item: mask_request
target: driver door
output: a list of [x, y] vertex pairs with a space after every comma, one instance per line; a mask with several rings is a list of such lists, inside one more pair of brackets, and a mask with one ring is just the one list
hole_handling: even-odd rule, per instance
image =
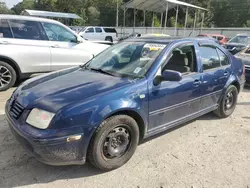
[[62, 26], [58, 24], [50, 23], [44, 23], [46, 22], [42, 23], [42, 24], [49, 39], [49, 41], [51, 52], [51, 71], [53, 71], [71, 67], [80, 65], [87, 62], [88, 61], [92, 58], [92, 54], [89, 53], [85, 51], [80, 47], [82, 45], [77, 43], [77, 36], [67, 28]]
[[154, 85], [152, 80], [149, 84], [149, 132], [156, 132], [158, 131], [174, 125], [180, 121], [182, 121], [199, 112], [200, 108], [200, 97], [201, 93], [200, 89], [201, 79], [202, 79], [201, 74], [198, 70], [197, 63], [197, 59], [195, 51], [195, 47], [193, 43], [183, 43], [173, 48], [169, 56], [167, 61], [159, 69], [157, 74], [161, 74], [165, 70], [170, 70], [177, 71], [182, 73], [182, 80], [177, 82], [178, 81], [163, 81], [158, 85]]

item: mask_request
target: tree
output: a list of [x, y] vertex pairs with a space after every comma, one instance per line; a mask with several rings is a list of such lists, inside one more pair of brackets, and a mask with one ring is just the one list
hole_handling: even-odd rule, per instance
[[14, 6], [11, 10], [15, 12], [17, 14], [21, 14], [22, 11], [26, 9], [34, 9], [35, 7], [35, 0], [23, 0], [23, 1]]
[[9, 9], [8, 8], [5, 3], [6, 2], [0, 2], [0, 14], [12, 14], [13, 12]]
[[100, 23], [100, 13], [96, 8], [91, 6], [91, 7], [88, 8], [88, 24], [91, 25], [99, 25]]

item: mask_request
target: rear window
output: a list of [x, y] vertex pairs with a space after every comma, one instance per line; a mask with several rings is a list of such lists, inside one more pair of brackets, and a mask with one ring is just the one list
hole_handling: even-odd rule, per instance
[[116, 29], [112, 28], [104, 28], [104, 31], [107, 33], [116, 33]]
[[10, 27], [9, 26], [8, 21], [6, 19], [2, 19], [1, 21], [0, 19], [0, 38], [13, 38]]

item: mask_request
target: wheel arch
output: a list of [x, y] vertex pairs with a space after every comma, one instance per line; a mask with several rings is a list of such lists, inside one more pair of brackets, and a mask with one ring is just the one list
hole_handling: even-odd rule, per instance
[[4, 56], [1, 55], [0, 57], [0, 61], [6, 62], [7, 63], [13, 67], [16, 72], [17, 76], [17, 79], [21, 78], [22, 73], [21, 72], [20, 68], [16, 62], [17, 61], [15, 61], [12, 59], [8, 57]]
[[110, 114], [106, 117], [104, 118], [106, 119], [112, 116], [121, 115], [125, 115], [129, 116], [134, 119], [137, 123], [139, 128], [140, 136], [139, 134], [140, 140], [140, 141], [144, 138], [147, 128], [146, 129], [146, 124], [143, 119], [139, 113], [135, 111], [130, 109], [125, 109], [127, 110], [122, 110], [114, 112], [115, 113]]

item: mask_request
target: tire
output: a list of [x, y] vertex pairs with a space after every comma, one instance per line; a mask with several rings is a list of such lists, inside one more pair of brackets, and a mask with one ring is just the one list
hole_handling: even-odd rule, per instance
[[213, 112], [217, 115], [217, 116], [221, 118], [225, 118], [231, 115], [234, 111], [235, 110], [238, 98], [238, 92], [237, 88], [233, 85], [230, 85], [227, 89], [223, 97], [220, 102], [218, 109]]
[[[102, 122], [96, 131], [91, 141], [89, 146], [87, 159], [96, 167], [102, 170], [107, 171], [115, 169], [120, 167], [126, 163], [130, 159], [134, 153], [137, 147], [139, 140], [139, 128], [135, 120], [129, 116], [125, 115], [117, 115], [109, 118]], [[113, 147], [113, 139], [117, 139], [121, 135], [119, 139], [121, 141], [119, 145], [124, 145], [116, 148]], [[114, 151], [119, 151], [120, 147], [121, 149], [120, 153], [115, 153], [115, 157], [112, 153]], [[125, 141], [124, 137], [128, 137], [128, 142]], [[125, 131], [121, 129], [127, 130]]]
[[0, 62], [0, 91], [4, 91], [10, 88], [15, 84], [17, 77], [16, 73], [13, 67], [5, 62], [1, 61]]
[[105, 38], [106, 41], [113, 42], [113, 38], [110, 36], [109, 36]]

